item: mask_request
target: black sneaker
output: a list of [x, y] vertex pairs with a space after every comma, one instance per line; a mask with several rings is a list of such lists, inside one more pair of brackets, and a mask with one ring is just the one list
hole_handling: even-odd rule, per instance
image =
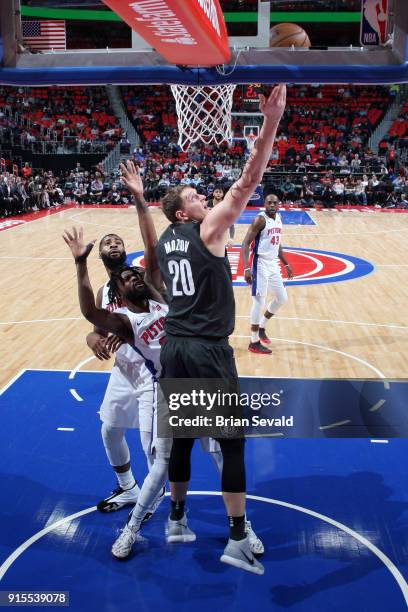
[[260, 340], [263, 344], [267, 344], [267, 345], [271, 344], [271, 341], [267, 336], [264, 328], [259, 328], [259, 336]]
[[265, 346], [259, 341], [255, 342], [251, 342], [248, 347], [248, 351], [259, 354], [268, 355], [272, 353], [272, 350], [269, 349]]

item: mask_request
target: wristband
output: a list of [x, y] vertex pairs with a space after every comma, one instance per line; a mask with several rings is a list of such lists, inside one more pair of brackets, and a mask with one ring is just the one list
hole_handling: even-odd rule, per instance
[[245, 268], [244, 270], [244, 274], [246, 271], [250, 271], [252, 269], [250, 268]]

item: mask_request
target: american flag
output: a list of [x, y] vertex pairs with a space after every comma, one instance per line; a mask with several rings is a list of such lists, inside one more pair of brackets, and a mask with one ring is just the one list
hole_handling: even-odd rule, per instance
[[37, 20], [35, 21], [22, 21], [22, 26], [23, 42], [29, 49], [44, 50], [66, 50], [66, 43], [65, 20]]

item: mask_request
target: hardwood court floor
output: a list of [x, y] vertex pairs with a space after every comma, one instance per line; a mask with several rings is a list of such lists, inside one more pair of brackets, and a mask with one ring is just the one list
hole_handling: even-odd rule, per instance
[[[284, 225], [283, 246], [312, 249], [342, 253], [367, 260], [376, 267], [371, 274], [343, 282], [288, 287], [289, 301], [269, 324], [268, 331], [273, 339], [273, 356], [258, 356], [248, 352], [250, 293], [248, 287], [235, 287], [237, 315], [235, 332], [231, 340], [235, 350], [239, 375], [311, 378], [350, 377], [367, 378], [382, 376], [389, 378], [405, 378], [408, 373], [406, 358], [408, 351], [408, 263], [407, 258], [408, 214], [345, 212], [311, 212], [317, 226]], [[3, 354], [0, 371], [0, 388], [23, 368], [72, 369], [92, 355], [85, 343], [85, 337], [91, 326], [81, 317], [77, 300], [75, 270], [69, 251], [61, 237], [63, 230], [74, 225], [83, 225], [86, 239], [100, 239], [105, 233], [116, 232], [124, 238], [128, 254], [142, 249], [135, 210], [130, 209], [94, 208], [70, 209], [0, 232], [0, 285], [1, 291], [0, 324]], [[105, 279], [105, 272], [95, 250], [90, 259], [90, 275], [95, 292]], [[102, 362], [92, 359], [85, 369], [110, 370], [112, 362]], [[166, 221], [160, 210], [154, 207], [153, 214], [158, 232], [164, 229]], [[235, 244], [240, 244], [248, 226], [237, 225]]]

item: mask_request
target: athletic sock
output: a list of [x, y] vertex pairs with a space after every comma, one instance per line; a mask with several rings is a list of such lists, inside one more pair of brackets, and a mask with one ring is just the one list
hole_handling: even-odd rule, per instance
[[[259, 327], [265, 329], [266, 325], [270, 319], [271, 318], [265, 318], [267, 317], [263, 316], [260, 322]], [[270, 312], [269, 309], [267, 312], [269, 313]], [[273, 313], [270, 313], [271, 314], [273, 315]]]
[[116, 474], [119, 485], [123, 490], [127, 490], [132, 488], [135, 484], [136, 482], [132, 472], [131, 468], [125, 472], [120, 472], [122, 473], [116, 472]]
[[184, 500], [180, 501], [175, 501], [171, 500], [171, 507], [170, 520], [177, 521], [181, 520], [184, 514], [185, 501]]
[[235, 540], [240, 540], [245, 539], [246, 535], [245, 528], [245, 515], [236, 517], [228, 516], [230, 531], [229, 535], [230, 539]]
[[257, 330], [256, 332], [252, 331], [251, 332], [251, 343], [254, 343], [259, 342], [259, 333]]

